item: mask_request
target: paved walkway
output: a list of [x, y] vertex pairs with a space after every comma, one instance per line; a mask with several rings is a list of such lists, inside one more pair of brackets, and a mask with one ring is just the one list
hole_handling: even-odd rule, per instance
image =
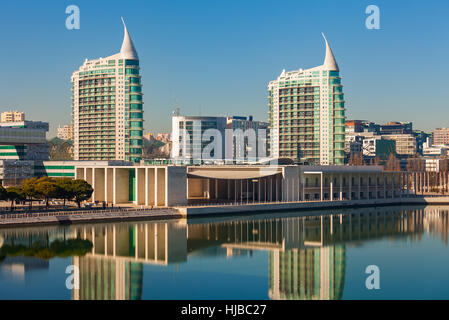
[[0, 214], [0, 227], [13, 227], [20, 226], [43, 225], [66, 224], [104, 222], [113, 222], [131, 220], [152, 220], [175, 219], [183, 218], [182, 217], [178, 210], [170, 208], [156, 208], [154, 209], [138, 209], [116, 210], [92, 210], [86, 211], [64, 212], [33, 213], [31, 214]]

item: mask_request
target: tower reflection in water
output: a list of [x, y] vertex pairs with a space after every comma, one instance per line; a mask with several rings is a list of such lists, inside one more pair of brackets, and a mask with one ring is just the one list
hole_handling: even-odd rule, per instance
[[[143, 290], [144, 265], [150, 264], [164, 266], [174, 263], [179, 264], [203, 255], [210, 255], [211, 249], [216, 254], [231, 257], [242, 253], [258, 250], [267, 251], [269, 259], [268, 294], [269, 299], [342, 299], [344, 290], [346, 270], [346, 247], [378, 239], [394, 240], [405, 238], [419, 242], [425, 232], [448, 245], [449, 209], [428, 207], [407, 209], [393, 208], [374, 208], [342, 211], [336, 214], [318, 215], [316, 211], [305, 218], [287, 214], [277, 216], [269, 215], [215, 219], [198, 219], [162, 222], [104, 224], [91, 226], [73, 226], [59, 229], [49, 228], [48, 234], [53, 235], [57, 232], [57, 238], [68, 237], [89, 240], [92, 244], [92, 250], [83, 256], [73, 256], [72, 261], [80, 269], [80, 289], [72, 291], [72, 299], [141, 299]], [[31, 239], [46, 238], [44, 228], [40, 228], [38, 238], [29, 231], [24, 233], [18, 229], [0, 230], [1, 243], [6, 244], [22, 239], [20, 243], [32, 243]]]
[[78, 237], [91, 241], [93, 245], [92, 252], [82, 257], [73, 257], [73, 263], [80, 269], [80, 289], [74, 289], [72, 295], [73, 299], [90, 300], [138, 300], [142, 298], [143, 264], [152, 264], [165, 265], [187, 261], [187, 247], [186, 226], [185, 222], [178, 222], [142, 223], [136, 224], [114, 224], [98, 227], [77, 227], [75, 231]]

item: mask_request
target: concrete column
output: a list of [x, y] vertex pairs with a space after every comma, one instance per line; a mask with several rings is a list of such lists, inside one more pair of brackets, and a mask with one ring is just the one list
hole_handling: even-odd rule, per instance
[[279, 192], [278, 187], [278, 178], [276, 174], [275, 178], [276, 176], [276, 190], [275, 188], [276, 194], [276, 203], [278, 200], [278, 196]]
[[[145, 168], [145, 206], [149, 206], [149, 193], [148, 195], [149, 187], [149, 174], [148, 172], [149, 168]], [[145, 225], [146, 238], [147, 236], [147, 231], [148, 233], [147, 226], [148, 225]], [[188, 195], [188, 192], [187, 193]]]
[[377, 199], [379, 196], [379, 185], [378, 176], [376, 172], [376, 178], [375, 176], [376, 181], [373, 183], [375, 183], [375, 187], [374, 191], [376, 194], [377, 195], [373, 198]]
[[157, 167], [155, 167], [154, 178], [154, 192], [155, 206], [158, 206], [159, 201], [158, 192], [158, 174], [157, 170], [158, 171]]
[[339, 198], [341, 202], [343, 199], [343, 174], [338, 175], [340, 176], [340, 183], [339, 181], [340, 187]]
[[392, 188], [391, 186], [392, 192], [392, 197], [390, 198], [395, 198], [395, 176], [394, 178], [395, 174], [393, 173], [391, 173], [391, 182]]
[[94, 192], [92, 197], [93, 201], [104, 201], [106, 200], [105, 193], [106, 186], [105, 181], [105, 174], [106, 168], [93, 168], [93, 184]]
[[238, 199], [237, 198], [237, 179], [234, 179], [234, 200], [236, 203]]
[[116, 193], [117, 189], [116, 184], [116, 179], [117, 173], [116, 175], [117, 168], [114, 167], [113, 170], [113, 204], [116, 205], [117, 203], [117, 197]]
[[329, 199], [332, 201], [334, 200], [333, 195], [333, 176], [331, 173], [330, 178], [330, 195]]
[[91, 169], [91, 183], [90, 183], [93, 189], [93, 192], [91, 196], [91, 201], [94, 202], [96, 201], [95, 193], [97, 186], [96, 187], [95, 171], [96, 171], [94, 167], [92, 168]]
[[76, 167], [75, 170], [75, 179], [83, 179], [84, 181], [84, 168]]
[[349, 174], [349, 191], [348, 196], [349, 200], [352, 200], [352, 174]]
[[160, 168], [156, 168], [155, 176], [156, 184], [155, 193], [156, 191], [156, 205], [159, 206], [167, 206], [167, 202], [166, 183], [166, 178], [167, 172], [165, 167], [158, 167]]
[[358, 177], [358, 195], [357, 199], [360, 200], [361, 200], [361, 175], [359, 172]]
[[219, 193], [218, 186], [219, 182], [218, 179], [214, 179], [213, 178], [215, 191], [214, 194], [215, 192], [214, 197], [217, 201], [219, 198], [218, 191]]
[[247, 204], [249, 201], [249, 179], [246, 179], [246, 192]]
[[370, 197], [370, 182], [371, 178], [370, 180], [371, 176], [370, 173], [368, 173], [367, 178], [367, 198], [369, 201]]
[[147, 168], [146, 185], [146, 199], [148, 199], [147, 204], [149, 206], [155, 206], [156, 204], [156, 194], [157, 190], [156, 185], [157, 184], [156, 177], [156, 168], [154, 167], [149, 167], [151, 168]]
[[304, 202], [305, 198], [305, 190], [306, 186], [305, 181], [306, 179], [304, 175], [302, 175], [302, 199]]
[[323, 201], [324, 194], [323, 193], [323, 174], [321, 171], [320, 176], [320, 201]]
[[297, 183], [297, 200], [298, 202], [301, 201], [301, 181], [299, 176], [298, 174]]
[[107, 203], [114, 203], [114, 193], [115, 195], [114, 183], [115, 179], [114, 178], [114, 169], [112, 168], [106, 168], [105, 180], [106, 188], [105, 187], [106, 199]]

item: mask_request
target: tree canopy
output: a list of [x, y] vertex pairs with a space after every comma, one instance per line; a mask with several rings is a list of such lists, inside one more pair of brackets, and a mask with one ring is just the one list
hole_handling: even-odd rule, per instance
[[7, 200], [11, 201], [11, 210], [14, 210], [14, 202], [26, 200], [30, 202], [30, 209], [32, 206], [32, 201], [35, 199], [40, 199], [45, 201], [47, 208], [48, 208], [50, 199], [60, 199], [64, 200], [64, 206], [66, 201], [75, 201], [78, 205], [79, 208], [82, 201], [88, 200], [91, 196], [93, 192], [92, 186], [84, 180], [75, 180], [68, 178], [60, 178], [43, 177], [39, 178], [25, 179], [20, 187], [12, 187], [4, 188], [0, 185], [0, 200]]

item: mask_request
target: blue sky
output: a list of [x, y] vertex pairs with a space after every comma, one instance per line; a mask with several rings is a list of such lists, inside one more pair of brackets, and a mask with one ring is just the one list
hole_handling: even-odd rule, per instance
[[[50, 136], [54, 136], [57, 125], [70, 122], [70, 74], [88, 58], [92, 59], [117, 53], [120, 49], [123, 33], [120, 16], [124, 16], [140, 57], [144, 89], [145, 131], [166, 132], [171, 130], [171, 113], [177, 100], [184, 115], [253, 115], [261, 121], [267, 118], [267, 84], [281, 73], [282, 69], [292, 70], [320, 65], [324, 58], [324, 45], [320, 32], [325, 33], [339, 64], [343, 81], [348, 118], [367, 119], [380, 122], [392, 120], [413, 121], [415, 128], [428, 130], [434, 127], [449, 127], [448, 107], [449, 95], [447, 74], [449, 45], [449, 2], [445, 0], [371, 1], [356, 0], [336, 1], [195, 0], [149, 1], [80, 1], [21, 1], [1, 0], [0, 5], [0, 38], [2, 42], [0, 53], [0, 110], [15, 109], [26, 111], [28, 119], [49, 121], [51, 128]], [[68, 31], [65, 27], [65, 8], [72, 3], [79, 6], [81, 14], [81, 29]], [[365, 28], [365, 7], [375, 3], [380, 9], [381, 30], [369, 30]]]

